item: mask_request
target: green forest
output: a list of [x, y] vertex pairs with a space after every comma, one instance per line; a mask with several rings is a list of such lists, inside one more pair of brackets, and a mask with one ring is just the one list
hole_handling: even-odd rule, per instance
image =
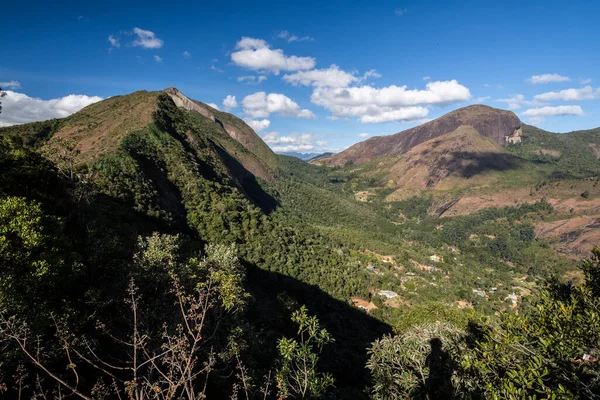
[[[551, 202], [543, 200], [449, 217], [433, 212], [436, 200], [428, 193], [396, 201], [385, 200], [390, 191], [378, 176], [359, 173], [352, 165], [328, 168], [274, 153], [256, 136], [256, 142], [241, 144], [225, 128], [247, 129], [244, 122], [230, 114], [214, 111], [215, 122], [196, 111], [178, 108], [166, 92], [138, 92], [106, 99], [64, 119], [0, 128], [0, 398], [160, 399], [406, 399], [584, 399], [600, 397], [600, 248], [595, 249], [585, 261], [575, 261], [557, 252], [550, 241], [536, 235], [534, 224], [559, 218]], [[590, 131], [559, 136], [527, 127], [521, 144], [509, 146], [508, 151], [550, 173], [539, 175], [539, 187], [555, 182], [596, 179], [600, 170], [594, 155], [578, 156], [599, 134]], [[104, 119], [124, 119], [119, 128], [88, 140]], [[148, 124], [129, 112], [140, 104], [152, 108]], [[560, 158], [536, 153], [536, 141], [561, 152]], [[369, 201], [359, 201], [354, 194], [362, 190], [374, 191]]]

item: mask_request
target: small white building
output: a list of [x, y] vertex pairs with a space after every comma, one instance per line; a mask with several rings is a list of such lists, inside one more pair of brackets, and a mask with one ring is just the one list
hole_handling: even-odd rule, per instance
[[386, 298], [391, 299], [397, 297], [398, 295], [396, 292], [388, 290], [380, 290], [378, 293], [378, 295], [386, 297]]
[[518, 301], [518, 296], [513, 292], [512, 294], [508, 295], [505, 299], [505, 300], [509, 300], [513, 305], [516, 305]]

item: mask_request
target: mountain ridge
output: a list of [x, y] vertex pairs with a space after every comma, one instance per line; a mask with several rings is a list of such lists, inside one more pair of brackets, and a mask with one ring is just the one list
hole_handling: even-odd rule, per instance
[[521, 132], [521, 120], [512, 112], [481, 105], [472, 105], [449, 112], [438, 118], [413, 128], [408, 129], [392, 135], [373, 137], [358, 143], [343, 151], [327, 159], [321, 159], [320, 163], [333, 166], [342, 166], [348, 163], [361, 164], [372, 161], [379, 157], [399, 155], [422, 143], [453, 131], [462, 125], [471, 125], [482, 135], [488, 137], [503, 146], [511, 142], [518, 142]]

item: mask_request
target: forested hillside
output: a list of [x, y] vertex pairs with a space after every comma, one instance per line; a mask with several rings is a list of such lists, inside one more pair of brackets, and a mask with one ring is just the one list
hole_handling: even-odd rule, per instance
[[[461, 177], [459, 189], [420, 190], [396, 197], [397, 187], [373, 164], [330, 167], [312, 165], [291, 156], [276, 156], [241, 119], [190, 99], [174, 88], [159, 92], [138, 92], [105, 100], [64, 119], [0, 128], [0, 396], [62, 398], [453, 398], [591, 397], [598, 395], [599, 253], [581, 265], [555, 250], [555, 239], [538, 234], [541, 225], [594, 212], [577, 205], [565, 212], [566, 199], [543, 195], [568, 184], [577, 201], [587, 204], [597, 198], [597, 132], [573, 133], [567, 140], [524, 126], [522, 143], [502, 149], [467, 129], [438, 140], [454, 140], [463, 134], [504, 157], [516, 157], [525, 167], [478, 169]], [[527, 200], [472, 208], [469, 212], [447, 212], [478, 189], [481, 180], [504, 178], [507, 186], [527, 190]], [[571, 163], [583, 149], [590, 153]]]

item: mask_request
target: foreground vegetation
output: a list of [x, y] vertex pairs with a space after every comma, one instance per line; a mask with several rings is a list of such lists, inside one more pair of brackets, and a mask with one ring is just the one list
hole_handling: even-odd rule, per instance
[[[253, 154], [225, 133], [222, 126], [193, 111], [183, 112], [164, 93], [139, 93], [96, 104], [68, 119], [0, 129], [0, 392], [8, 397], [153, 398], [465, 398], [592, 397], [600, 394], [597, 381], [599, 252], [582, 266], [585, 283], [567, 285], [563, 275], [574, 270], [573, 263], [554, 252], [546, 241], [535, 236], [534, 222], [554, 218], [555, 211], [548, 202], [485, 210], [466, 216], [448, 218], [432, 215], [433, 199], [427, 195], [388, 203], [384, 191], [367, 202], [356, 201], [354, 192], [375, 183], [347, 168], [315, 167], [290, 157]], [[107, 148], [87, 151], [63, 131], [77, 126], [82, 137], [96, 129], [95, 113], [124, 113], [123, 103], [157, 101], [151, 124], [122, 132], [97, 141]], [[260, 165], [266, 179], [253, 175], [245, 166]], [[221, 112], [215, 117], [233, 125], [241, 122]], [[354, 306], [357, 301], [368, 303], [369, 314]]]

